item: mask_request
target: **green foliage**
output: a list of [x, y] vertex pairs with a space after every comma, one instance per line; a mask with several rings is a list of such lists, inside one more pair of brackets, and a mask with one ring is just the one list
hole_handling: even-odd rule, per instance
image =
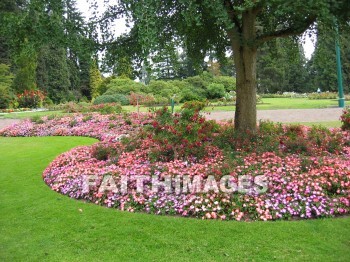
[[[322, 92], [328, 91], [337, 92], [337, 81], [336, 60], [336, 56], [334, 48], [335, 44], [335, 36], [329, 33], [329, 29], [322, 24], [318, 24], [317, 31], [317, 42], [315, 47], [315, 51], [308, 64], [308, 68], [310, 76], [310, 80], [312, 83], [314, 93], [319, 87]], [[349, 93], [350, 89], [350, 48], [348, 44], [350, 40], [349, 34], [350, 30], [349, 26], [342, 28], [339, 33], [340, 37], [341, 55], [343, 74], [344, 91]]]
[[10, 67], [8, 65], [4, 64], [0, 64], [0, 109], [4, 109], [9, 107], [10, 101], [12, 100], [11, 89], [11, 85], [13, 81], [14, 76], [13, 75], [10, 71]]
[[104, 95], [108, 95], [121, 94], [128, 95], [132, 92], [140, 92], [149, 93], [149, 91], [148, 87], [141, 83], [139, 83], [127, 78], [116, 78], [111, 80], [107, 87], [108, 88]]
[[117, 76], [123, 78], [127, 78], [132, 79], [133, 77], [133, 72], [132, 63], [128, 57], [124, 56], [125, 57], [121, 57], [117, 60], [117, 64], [115, 70], [114, 70]]
[[34, 48], [30, 43], [26, 43], [21, 51], [15, 58], [16, 71], [15, 76], [13, 83], [13, 89], [18, 92], [22, 92], [25, 90], [31, 90], [35, 89], [36, 85], [36, 78], [37, 58], [37, 54]]
[[110, 84], [111, 80], [115, 79], [117, 77], [113, 75], [102, 79], [102, 81], [99, 86], [98, 88], [99, 94], [104, 94], [108, 89], [108, 85]]
[[227, 92], [234, 91], [236, 90], [236, 79], [234, 77], [228, 76], [216, 76], [218, 77], [214, 77], [213, 82], [214, 83], [218, 84], [222, 84]]
[[225, 96], [225, 89], [224, 85], [215, 83], [210, 83], [207, 88], [208, 98], [211, 99], [221, 98]]
[[150, 82], [148, 86], [149, 88], [151, 93], [155, 95], [159, 95], [165, 98], [169, 99], [174, 96], [174, 95], [179, 94], [179, 88], [178, 88], [170, 82], [160, 80], [154, 81], [155, 80], [151, 81]]
[[89, 73], [90, 86], [91, 92], [90, 90], [91, 96], [92, 98], [96, 98], [99, 94], [99, 90], [100, 86], [102, 83], [103, 82], [101, 74], [98, 68], [97, 62], [94, 59], [91, 63]]
[[281, 39], [276, 39], [264, 44], [260, 49], [257, 66], [258, 86], [259, 93], [295, 92], [308, 92], [312, 90], [310, 83], [307, 67], [305, 66], [306, 62], [301, 44], [293, 38], [285, 38]]
[[127, 96], [122, 94], [115, 94], [113, 95], [104, 95], [96, 97], [95, 101], [94, 99], [94, 104], [97, 105], [97, 104], [112, 103], [119, 103], [122, 105], [129, 105], [129, 100]]
[[108, 103], [104, 104], [101, 104], [92, 106], [87, 108], [87, 112], [98, 112], [102, 114], [111, 114], [118, 113], [118, 114], [122, 112], [122, 108], [120, 104], [116, 103]]
[[40, 115], [35, 115], [30, 118], [31, 122], [38, 124], [43, 124], [44, 122], [44, 121]]
[[206, 99], [206, 91], [202, 89], [196, 88], [190, 85], [185, 88], [181, 90], [180, 95], [181, 99], [180, 102], [183, 102], [196, 100], [201, 101]]
[[69, 91], [71, 85], [69, 77], [69, 69], [67, 61], [67, 54], [64, 48], [52, 45], [48, 45], [41, 48], [38, 58], [38, 66], [36, 70], [36, 76], [38, 87], [46, 92], [51, 99], [56, 103], [67, 101], [75, 100], [74, 94]]

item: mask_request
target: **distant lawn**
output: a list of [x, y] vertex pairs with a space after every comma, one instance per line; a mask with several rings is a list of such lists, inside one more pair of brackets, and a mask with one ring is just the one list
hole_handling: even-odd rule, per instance
[[39, 112], [15, 112], [6, 114], [2, 113], [0, 113], [0, 119], [21, 119], [30, 118], [33, 116], [40, 115], [38, 116], [55, 115], [62, 115], [67, 114], [60, 111], [41, 111]]
[[305, 221], [255, 222], [251, 223], [235, 222], [206, 221], [174, 217], [165, 217], [143, 214], [135, 214], [118, 211], [70, 199], [55, 192], [45, 185], [41, 177], [42, 171], [58, 154], [78, 145], [91, 144], [97, 140], [79, 137], [36, 137], [34, 138], [0, 138], [0, 261], [350, 261], [350, 217], [335, 219], [324, 219]]
[[[263, 98], [261, 103], [258, 104], [257, 107], [258, 110], [263, 110], [286, 109], [306, 109], [319, 108], [338, 107], [338, 101], [336, 100], [325, 99], [317, 100], [312, 100], [305, 98]], [[212, 105], [208, 107], [204, 110], [208, 112], [215, 111], [234, 111], [236, 106], [231, 105], [227, 106], [217, 105], [221, 103], [212, 103]], [[128, 112], [138, 110], [133, 106], [124, 106], [123, 109]], [[140, 107], [140, 112], [146, 112], [150, 109], [146, 107]], [[182, 104], [175, 106], [175, 111], [179, 111]]]
[[[326, 99], [322, 100], [310, 100], [306, 98], [263, 98], [261, 103], [256, 106], [258, 110], [288, 109], [302, 109], [321, 108], [334, 107], [338, 106], [338, 101]], [[8, 114], [0, 113], [0, 118], [20, 119], [29, 118], [35, 115], [39, 115], [41, 116], [54, 114], [61, 115], [66, 114], [61, 111], [45, 111], [43, 112], [28, 112], [12, 113]], [[228, 106], [218, 106], [217, 103], [213, 103], [213, 105], [207, 107], [204, 111], [210, 112], [213, 111], [234, 111], [236, 107], [232, 105]], [[137, 108], [134, 106], [128, 105], [130, 106], [123, 106], [123, 110], [127, 112], [136, 112]], [[141, 106], [140, 108], [140, 112], [148, 112], [152, 108]], [[175, 106], [175, 111], [180, 111], [182, 104]], [[162, 107], [154, 107], [158, 109]], [[170, 105], [168, 109], [171, 109]]]

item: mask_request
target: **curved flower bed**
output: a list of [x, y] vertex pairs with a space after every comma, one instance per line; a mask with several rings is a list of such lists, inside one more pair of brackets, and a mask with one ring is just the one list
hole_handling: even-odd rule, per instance
[[[174, 215], [207, 219], [236, 220], [274, 220], [278, 219], [331, 217], [350, 213], [350, 158], [349, 133], [334, 129], [333, 134], [337, 133], [343, 146], [342, 150], [330, 153], [316, 147], [307, 154], [298, 154], [291, 152], [244, 152], [238, 149], [239, 157], [231, 158], [215, 145], [205, 146], [206, 153], [201, 159], [179, 158], [165, 161], [150, 157], [155, 150], [160, 148], [157, 142], [160, 135], [153, 136], [148, 133], [142, 134], [140, 127], [149, 125], [163, 130], [151, 115], [124, 115], [74, 114], [76, 115], [50, 119], [45, 118], [39, 123], [34, 123], [28, 120], [0, 131], [1, 136], [32, 136], [65, 135], [88, 136], [97, 138], [102, 141], [91, 146], [78, 147], [60, 155], [47, 167], [43, 174], [44, 181], [54, 190], [73, 198], [80, 199], [102, 205], [132, 212], [140, 211], [155, 214]], [[224, 176], [228, 176], [230, 185], [238, 185], [242, 176], [252, 180], [264, 176], [264, 183], [259, 185], [266, 185], [266, 190], [262, 193], [252, 190], [239, 189], [228, 192], [221, 191], [221, 186], [214, 186], [212, 178], [218, 180]], [[196, 192], [177, 191], [176, 181], [171, 180], [171, 190], [167, 191], [164, 185], [155, 193], [152, 188], [154, 176], [161, 181], [176, 177], [182, 179], [180, 184], [184, 184], [185, 179], [200, 179], [202, 188], [210, 185], [209, 190]], [[281, 151], [288, 146], [289, 136], [284, 133], [280, 136], [279, 147]], [[300, 139], [310, 140], [311, 129], [306, 128], [300, 135]], [[121, 185], [124, 178], [128, 180], [125, 191], [111, 186]], [[141, 181], [143, 192], [138, 191], [139, 176], [148, 178]], [[111, 190], [101, 190], [102, 185]], [[168, 126], [172, 133], [176, 132]], [[328, 140], [326, 135], [322, 140]]]

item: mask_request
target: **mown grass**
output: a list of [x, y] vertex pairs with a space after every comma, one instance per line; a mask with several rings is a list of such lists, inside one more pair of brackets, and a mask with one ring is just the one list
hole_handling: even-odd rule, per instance
[[0, 261], [7, 261], [275, 261], [350, 261], [350, 218], [324, 219], [305, 221], [258, 222], [251, 223], [237, 222], [206, 221], [174, 217], [165, 217], [142, 214], [135, 214], [113, 210], [71, 199], [53, 191], [43, 183], [41, 176], [43, 170], [58, 154], [78, 145], [95, 143], [93, 139], [77, 137], [38, 137], [33, 138], [0, 138]]
[[55, 115], [62, 115], [67, 114], [60, 111], [42, 111], [38, 112], [16, 112], [4, 114], [5, 113], [0, 113], [0, 119], [23, 119], [30, 118], [34, 116], [38, 116]]
[[[287, 109], [305, 109], [318, 108], [337, 107], [338, 105], [337, 100], [324, 99], [320, 100], [312, 100], [305, 98], [263, 98], [261, 103], [257, 105], [257, 110], [264, 110]], [[46, 111], [42, 112], [22, 112], [12, 113], [8, 114], [0, 113], [0, 118], [20, 119], [29, 118], [33, 116], [39, 115], [41, 116], [54, 114], [57, 115], [61, 115], [66, 114], [61, 111]], [[228, 106], [218, 105], [218, 103], [213, 103], [203, 110], [208, 112], [217, 111], [234, 111], [236, 106], [230, 105]], [[128, 105], [130, 106], [123, 106], [123, 110], [127, 112], [136, 112], [137, 108], [134, 106]], [[162, 107], [151, 108], [142, 106], [140, 108], [140, 112], [147, 112], [151, 109], [158, 109]], [[182, 104], [180, 104], [175, 106], [175, 111], [180, 111]]]
[[[263, 98], [261, 103], [257, 103], [257, 110], [264, 110], [287, 109], [305, 109], [320, 108], [337, 107], [338, 105], [337, 100], [325, 99], [316, 100], [312, 100], [305, 98]], [[218, 103], [210, 103], [212, 104], [203, 110], [208, 112], [217, 111], [234, 111], [236, 106], [231, 105], [225, 106]], [[123, 109], [129, 112], [136, 111], [136, 107], [132, 106], [124, 106]], [[140, 112], [145, 112], [150, 109], [146, 107], [140, 107]], [[179, 111], [181, 107], [181, 104], [175, 106], [175, 111]]]

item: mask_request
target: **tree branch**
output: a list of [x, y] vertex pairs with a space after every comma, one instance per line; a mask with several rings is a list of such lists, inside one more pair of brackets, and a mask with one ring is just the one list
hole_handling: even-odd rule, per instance
[[304, 23], [296, 25], [295, 27], [291, 26], [291, 27], [275, 31], [268, 34], [263, 34], [257, 37], [257, 41], [259, 45], [260, 44], [279, 37], [287, 37], [295, 35], [299, 35], [303, 33], [305, 31], [315, 22], [317, 17], [315, 16], [309, 16], [304, 22]]

